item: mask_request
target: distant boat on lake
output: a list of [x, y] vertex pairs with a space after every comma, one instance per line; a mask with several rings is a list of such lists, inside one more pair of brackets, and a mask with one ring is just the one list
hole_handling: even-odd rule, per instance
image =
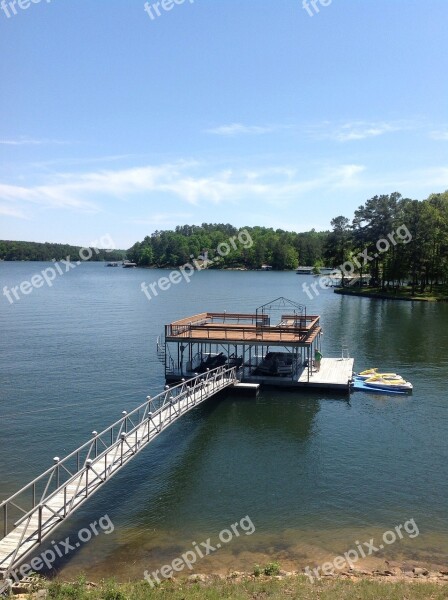
[[337, 269], [329, 267], [321, 267], [319, 270], [321, 275], [326, 274], [332, 274], [338, 271], [337, 270]]
[[123, 263], [123, 268], [133, 268], [137, 267], [137, 263], [134, 263], [127, 260], [124, 260]]

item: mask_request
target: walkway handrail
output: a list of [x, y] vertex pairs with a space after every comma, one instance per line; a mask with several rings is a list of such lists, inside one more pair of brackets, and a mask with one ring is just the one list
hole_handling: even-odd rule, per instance
[[[91, 460], [103, 457], [122, 439], [123, 433], [127, 437], [134, 433], [146, 421], [152, 420], [161, 413], [171, 403], [177, 399], [182, 399], [187, 390], [193, 394], [200, 386], [228, 379], [228, 386], [237, 380], [236, 368], [222, 366], [197, 376], [190, 380], [182, 382], [172, 387], [166, 387], [164, 391], [153, 398], [148, 396], [145, 402], [130, 412], [123, 411], [123, 417], [115, 422], [100, 433], [92, 432], [93, 438], [62, 459], [56, 459], [54, 465], [11, 496], [0, 503], [0, 510], [3, 510], [3, 535], [0, 535], [0, 541], [8, 534], [8, 507], [12, 507], [22, 513], [18, 521], [14, 522], [15, 527], [25, 521], [40, 506], [53, 496], [63, 489], [85, 469]], [[20, 507], [15, 501], [27, 492], [32, 495], [28, 500], [33, 506]], [[43, 492], [39, 493], [38, 484], [44, 486]], [[75, 459], [75, 465], [68, 464]]]

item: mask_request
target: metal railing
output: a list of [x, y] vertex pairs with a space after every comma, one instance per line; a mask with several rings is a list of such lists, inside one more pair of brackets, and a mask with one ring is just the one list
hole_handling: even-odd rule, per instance
[[247, 326], [218, 325], [210, 328], [192, 325], [189, 330], [178, 335], [178, 337], [190, 339], [197, 332], [195, 339], [218, 340], [227, 340], [244, 342], [246, 340], [250, 341], [257, 339], [271, 341], [301, 342], [307, 340], [309, 333], [302, 330], [289, 327], [270, 326], [260, 325], [255, 328], [249, 325]]
[[[151, 399], [149, 395], [144, 403], [129, 413], [123, 410], [123, 417], [100, 433], [93, 431], [91, 439], [63, 459], [55, 458], [54, 465], [13, 495], [0, 504], [0, 513], [3, 523], [3, 534], [0, 538], [0, 579], [5, 577], [28, 555], [65, 519], [159, 434], [182, 415], [223, 389], [237, 382], [236, 368], [223, 366], [169, 388]], [[2, 542], [10, 534], [15, 534], [14, 539], [18, 540], [16, 550], [5, 553]]]

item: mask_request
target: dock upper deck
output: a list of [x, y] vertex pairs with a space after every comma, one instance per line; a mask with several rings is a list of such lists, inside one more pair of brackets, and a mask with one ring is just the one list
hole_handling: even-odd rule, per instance
[[220, 343], [225, 342], [238, 344], [242, 343], [255, 344], [266, 343], [274, 345], [310, 346], [321, 331], [318, 315], [298, 315], [283, 314], [277, 324], [272, 325], [268, 315], [240, 313], [204, 313], [181, 319], [166, 325], [165, 334], [166, 341], [191, 341], [198, 342], [203, 341]]

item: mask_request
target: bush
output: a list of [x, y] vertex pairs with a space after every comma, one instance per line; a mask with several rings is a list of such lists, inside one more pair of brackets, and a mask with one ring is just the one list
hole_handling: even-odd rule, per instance
[[264, 567], [263, 571], [266, 576], [274, 576], [279, 575], [280, 571], [280, 566], [278, 562], [271, 562], [273, 563], [269, 563]]
[[253, 572], [254, 576], [258, 577], [263, 573], [263, 569], [259, 566], [261, 565], [255, 565], [254, 570]]

